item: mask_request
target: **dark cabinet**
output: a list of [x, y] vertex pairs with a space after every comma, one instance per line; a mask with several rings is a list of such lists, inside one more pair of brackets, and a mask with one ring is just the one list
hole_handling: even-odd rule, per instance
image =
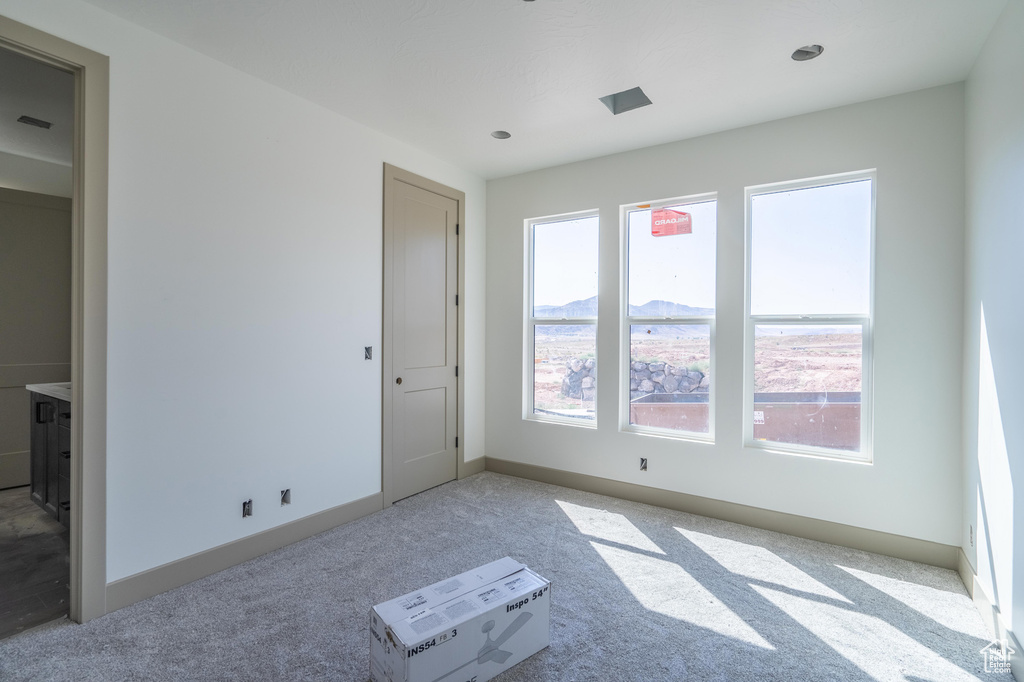
[[56, 442], [56, 400], [36, 393], [31, 393], [31, 437], [30, 442], [31, 496], [34, 501], [49, 512], [55, 515], [55, 507], [47, 507], [48, 495], [48, 471], [47, 464], [48, 444], [51, 438]]
[[71, 411], [69, 402], [38, 393], [31, 392], [31, 497], [42, 508], [67, 527], [70, 521], [70, 473], [71, 443], [70, 421]]

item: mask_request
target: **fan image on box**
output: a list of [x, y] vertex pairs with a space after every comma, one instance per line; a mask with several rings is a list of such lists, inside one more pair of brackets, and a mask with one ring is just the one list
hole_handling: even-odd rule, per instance
[[533, 614], [528, 612], [523, 612], [492, 642], [490, 633], [495, 625], [495, 620], [488, 620], [481, 626], [481, 631], [487, 635], [487, 640], [478, 653], [477, 658], [467, 662], [442, 676], [436, 682], [449, 676], [461, 669], [475, 662], [481, 665], [488, 662], [496, 662], [502, 665], [513, 653], [500, 648], [509, 639], [524, 625], [529, 621]]

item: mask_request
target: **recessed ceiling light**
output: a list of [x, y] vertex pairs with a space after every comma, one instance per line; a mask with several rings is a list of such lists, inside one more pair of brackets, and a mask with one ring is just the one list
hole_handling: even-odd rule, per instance
[[805, 61], [813, 59], [819, 56], [823, 51], [823, 46], [816, 44], [804, 46], [794, 51], [791, 56], [793, 60], [800, 61]]
[[496, 130], [491, 133], [491, 136], [497, 139], [507, 139], [511, 137], [511, 135], [509, 132], [502, 130]]
[[639, 86], [634, 88], [599, 98], [600, 101], [615, 115], [638, 108], [652, 104], [651, 100], [647, 96]]
[[26, 124], [46, 129], [51, 128], [52, 124], [50, 122], [24, 115], [16, 121]]

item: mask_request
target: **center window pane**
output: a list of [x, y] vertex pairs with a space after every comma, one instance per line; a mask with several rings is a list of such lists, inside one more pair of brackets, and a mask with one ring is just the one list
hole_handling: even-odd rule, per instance
[[629, 315], [640, 317], [677, 317], [714, 315], [715, 301], [717, 201], [708, 201], [699, 203], [628, 212], [628, 269]]
[[631, 425], [708, 434], [710, 425], [709, 396], [712, 379], [710, 369], [710, 325], [659, 324], [655, 325], [632, 325], [630, 329], [629, 417]]

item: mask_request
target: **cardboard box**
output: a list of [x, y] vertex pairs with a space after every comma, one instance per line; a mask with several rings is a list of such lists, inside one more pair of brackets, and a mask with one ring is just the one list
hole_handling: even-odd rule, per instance
[[370, 677], [375, 682], [484, 682], [549, 645], [550, 583], [519, 562], [507, 557], [373, 607], [370, 613], [371, 648]]

